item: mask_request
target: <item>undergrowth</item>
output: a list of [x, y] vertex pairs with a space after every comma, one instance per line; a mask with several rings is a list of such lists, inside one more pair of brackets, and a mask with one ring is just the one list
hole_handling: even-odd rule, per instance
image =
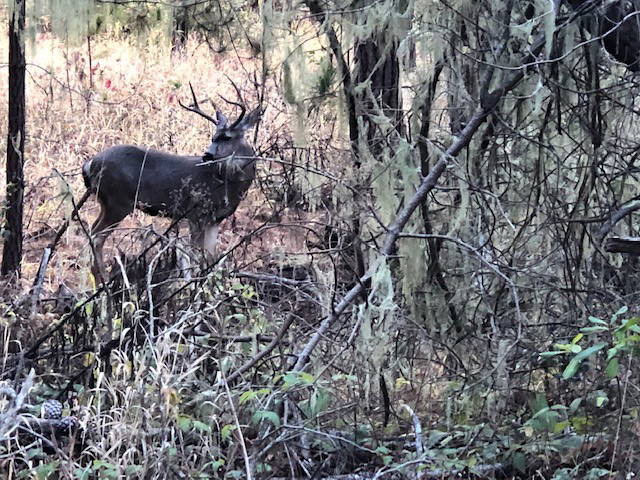
[[[535, 472], [548, 478], [598, 478], [609, 472], [633, 471], [638, 466], [632, 451], [617, 445], [635, 445], [637, 392], [628, 380], [636, 351], [637, 319], [596, 319], [586, 332], [567, 326], [552, 345], [520, 344], [515, 351], [492, 352], [491, 372], [464, 367], [484, 363], [488, 352], [466, 349], [463, 356], [435, 339], [431, 327], [413, 322], [404, 309], [373, 296], [335, 327], [301, 373], [291, 369], [302, 350], [343, 292], [353, 283], [353, 273], [335, 266], [352, 244], [339, 244], [332, 236], [344, 226], [329, 211], [331, 192], [345, 175], [346, 139], [342, 136], [334, 104], [322, 112], [322, 127], [309, 134], [307, 147], [299, 147], [290, 124], [297, 113], [288, 109], [271, 77], [263, 101], [269, 107], [254, 142], [262, 157], [257, 182], [232, 219], [222, 224], [222, 262], [204, 264], [193, 254], [188, 277], [176, 265], [184, 246], [180, 234], [167, 233], [168, 221], [135, 215], [109, 240], [113, 280], [101, 288], [89, 273], [91, 254], [86, 228], [98, 211], [91, 200], [59, 242], [36, 302], [31, 288], [44, 251], [84, 191], [79, 171], [82, 162], [107, 146], [129, 142], [185, 154], [199, 154], [211, 139], [210, 126], [179, 107], [178, 100], [187, 100], [190, 81], [204, 106], [237, 111], [220, 99], [236, 95], [226, 76], [242, 87], [247, 104], [256, 105], [261, 93], [251, 80], [259, 62], [207, 51], [206, 45], [191, 41], [181, 55], [172, 55], [167, 46], [149, 42], [144, 53], [130, 40], [109, 36], [93, 40], [90, 70], [86, 47], [69, 48], [42, 33], [29, 65], [25, 213], [26, 248], [21, 281], [4, 286], [0, 399], [0, 467], [7, 478], [250, 478], [324, 477], [349, 472], [388, 478], [394, 475], [437, 479], [456, 474], [527, 478]], [[76, 417], [72, 432], [59, 428], [60, 418], [41, 418], [42, 406], [54, 398], [63, 402], [62, 419]], [[165, 242], [141, 257], [144, 247], [159, 237]], [[375, 333], [383, 322], [394, 323], [383, 339]], [[6, 79], [0, 80], [0, 105], [6, 105]], [[306, 179], [290, 165], [305, 166]], [[509, 379], [504, 363], [515, 365]], [[334, 70], [324, 77], [330, 85]]]

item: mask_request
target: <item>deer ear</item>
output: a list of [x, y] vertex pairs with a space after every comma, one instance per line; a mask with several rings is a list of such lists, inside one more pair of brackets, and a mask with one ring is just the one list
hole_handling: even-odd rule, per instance
[[237, 128], [243, 132], [249, 129], [254, 127], [260, 118], [263, 112], [261, 107], [258, 107], [247, 115], [243, 119], [240, 123]]
[[219, 130], [227, 126], [228, 120], [224, 114], [223, 114], [219, 111], [216, 112], [217, 126], [217, 130]]

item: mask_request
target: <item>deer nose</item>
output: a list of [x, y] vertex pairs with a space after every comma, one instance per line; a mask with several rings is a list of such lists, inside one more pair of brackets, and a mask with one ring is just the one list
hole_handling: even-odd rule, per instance
[[205, 152], [204, 156], [207, 157], [211, 156], [214, 157], [215, 157], [218, 149], [218, 146], [214, 143], [210, 145]]

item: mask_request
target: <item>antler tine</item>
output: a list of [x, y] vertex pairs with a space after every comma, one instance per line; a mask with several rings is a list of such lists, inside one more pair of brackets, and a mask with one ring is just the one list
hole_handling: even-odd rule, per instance
[[194, 90], [192, 86], [191, 82], [189, 82], [189, 86], [192, 94], [193, 100], [193, 106], [187, 106], [183, 104], [179, 99], [178, 102], [180, 106], [189, 111], [196, 113], [210, 121], [216, 125], [218, 124], [217, 120], [213, 117], [200, 109]]
[[235, 121], [229, 128], [230, 129], [234, 128], [241, 122], [244, 117], [246, 112], [246, 108], [243, 101], [241, 92], [238, 86], [233, 81], [229, 76], [225, 75], [230, 82], [234, 88], [239, 99], [240, 103], [228, 100], [224, 97], [220, 96], [225, 102], [238, 107], [242, 110], [239, 116]]

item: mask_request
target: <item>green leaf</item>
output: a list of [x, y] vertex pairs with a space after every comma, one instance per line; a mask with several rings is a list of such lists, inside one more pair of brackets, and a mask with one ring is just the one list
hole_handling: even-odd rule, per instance
[[564, 351], [550, 351], [546, 352], [542, 352], [538, 355], [541, 357], [549, 357], [566, 354], [568, 352]]
[[45, 480], [53, 473], [58, 469], [59, 465], [59, 461], [54, 461], [46, 464], [42, 464], [35, 468], [35, 472], [37, 476], [38, 480]]
[[225, 425], [221, 430], [221, 439], [224, 441], [228, 441], [231, 436], [232, 432], [236, 430], [237, 427], [234, 425]]
[[252, 417], [253, 424], [257, 424], [264, 419], [268, 420], [274, 425], [279, 428], [280, 424], [280, 419], [278, 415], [274, 412], [270, 411], [262, 411], [258, 410], [260, 411], [256, 411]]
[[112, 478], [116, 479], [121, 477], [120, 476], [119, 471], [114, 468], [107, 468], [109, 469], [105, 469], [102, 473], [102, 475], [107, 477], [108, 478]]
[[210, 433], [212, 430], [211, 426], [200, 421], [194, 420], [193, 423], [194, 428], [199, 431], [204, 432]]
[[574, 338], [571, 343], [574, 345], [578, 343], [584, 336], [582, 333], [578, 333]]
[[601, 319], [591, 316], [589, 316], [588, 319], [590, 322], [595, 323], [606, 326], [608, 326], [608, 323], [605, 321]]
[[322, 388], [316, 388], [313, 392], [310, 399], [310, 405], [311, 411], [314, 416], [317, 416], [323, 413], [327, 410], [329, 402], [329, 396], [326, 390]]
[[572, 349], [574, 345], [573, 343], [568, 343], [570, 344], [554, 344], [554, 347], [561, 351], [568, 352], [570, 352]]
[[638, 317], [633, 317], [635, 318], [627, 319], [622, 321], [622, 325], [618, 328], [618, 330], [625, 331], [627, 331], [636, 326], [640, 323], [640, 318]]
[[592, 421], [588, 417], [584, 416], [573, 416], [571, 420], [572, 425], [575, 430], [580, 433], [584, 433], [588, 431], [588, 430], [592, 425]]
[[569, 426], [569, 421], [561, 421], [554, 425], [553, 429], [553, 433], [558, 433], [562, 432], [565, 428]]
[[609, 379], [613, 379], [614, 378], [618, 375], [619, 371], [619, 362], [618, 357], [614, 357], [614, 358], [610, 360], [607, 366], [606, 370], [606, 374]]
[[564, 405], [554, 405], [550, 407], [550, 410], [567, 410], [567, 407]]
[[543, 410], [548, 409], [548, 403], [543, 393], [537, 393], [535, 397], [529, 401], [530, 406], [532, 413], [536, 414]]
[[526, 463], [525, 456], [520, 452], [514, 452], [512, 460], [513, 467], [521, 473], [524, 474], [526, 471]]
[[301, 384], [306, 385], [312, 384], [316, 380], [311, 374], [304, 372], [288, 372], [283, 376], [284, 384], [284, 388], [287, 389]]
[[248, 401], [253, 399], [257, 396], [255, 391], [250, 390], [245, 392], [239, 397], [239, 404], [242, 405]]
[[596, 480], [603, 477], [608, 476], [611, 474], [610, 470], [601, 468], [591, 468], [587, 473], [585, 477], [585, 480]]
[[76, 468], [74, 471], [75, 478], [79, 480], [88, 480], [90, 477], [91, 479], [92, 469], [88, 466], [84, 468]]
[[626, 313], [627, 313], [628, 309], [627, 305], [623, 306], [612, 316], [612, 320], [618, 319], [617, 318], [617, 317]]
[[582, 402], [582, 398], [579, 397], [579, 398], [574, 399], [571, 403], [569, 407], [569, 412], [572, 414], [574, 414], [577, 410]]
[[178, 419], [178, 424], [180, 429], [185, 433], [190, 431], [191, 430], [192, 422], [190, 418], [186, 416], [180, 416]]
[[32, 459], [36, 457], [40, 456], [44, 453], [43, 452], [41, 448], [31, 448], [27, 450], [27, 458]]
[[586, 349], [576, 355], [569, 363], [565, 369], [563, 373], [563, 377], [565, 380], [573, 377], [577, 371], [580, 365], [584, 360], [606, 347], [607, 343], [602, 342]]
[[598, 326], [594, 326], [592, 327], [585, 327], [581, 329], [581, 332], [588, 334], [606, 332], [610, 330], [606, 327]]

